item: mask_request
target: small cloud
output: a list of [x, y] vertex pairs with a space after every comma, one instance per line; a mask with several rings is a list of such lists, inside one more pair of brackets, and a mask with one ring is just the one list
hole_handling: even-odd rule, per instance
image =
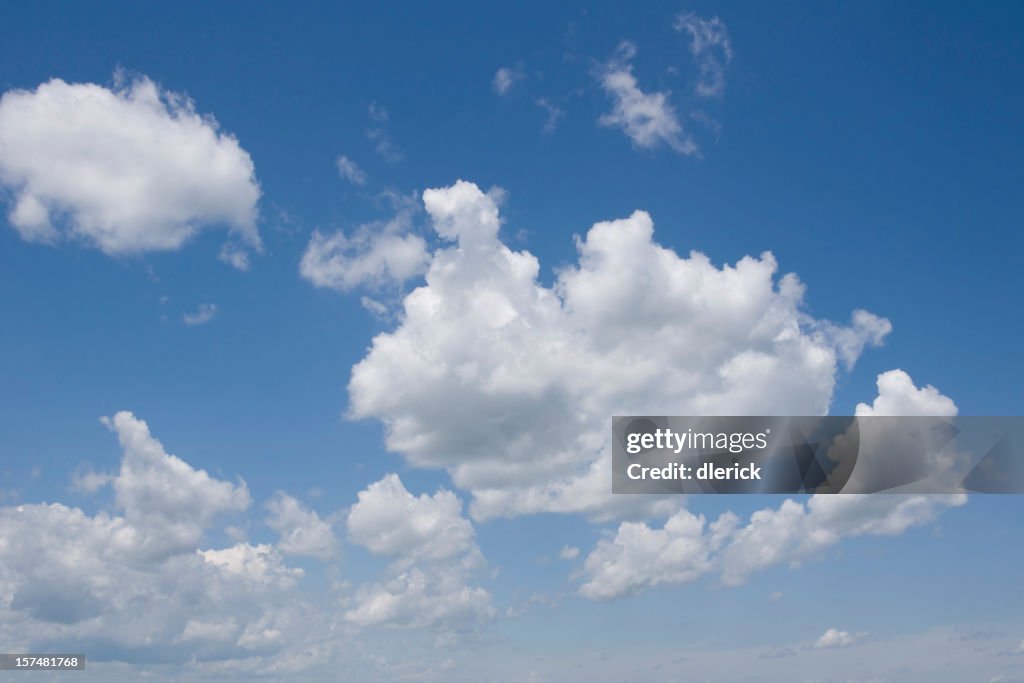
[[552, 133], [557, 126], [559, 121], [564, 116], [564, 111], [559, 107], [553, 104], [547, 98], [539, 98], [535, 100], [536, 105], [545, 111], [547, 115], [543, 128], [544, 133]]
[[[367, 114], [370, 120], [375, 124], [365, 131], [367, 139], [374, 143], [374, 149], [379, 156], [389, 163], [395, 163], [404, 159], [404, 154], [400, 147], [395, 143], [384, 126], [390, 120], [390, 113], [386, 108], [373, 100], [367, 107]], [[344, 176], [345, 174], [341, 167], [341, 161], [339, 157], [339, 171]], [[363, 184], [357, 182], [354, 184]]]
[[814, 648], [819, 649], [829, 649], [850, 647], [862, 641], [867, 637], [867, 633], [863, 632], [852, 634], [846, 631], [839, 630], [834, 628], [830, 628], [814, 643]]
[[404, 154], [400, 147], [395, 143], [388, 132], [384, 128], [370, 128], [366, 132], [366, 136], [375, 145], [374, 149], [379, 156], [389, 163], [395, 163], [404, 159]]
[[567, 560], [571, 560], [576, 558], [579, 556], [580, 552], [579, 548], [571, 546], [564, 546], [559, 553], [560, 559]]
[[[430, 260], [430, 254], [426, 240], [413, 232], [413, 208], [402, 207], [391, 220], [367, 223], [348, 235], [343, 230], [330, 235], [315, 230], [300, 263], [300, 275], [316, 286], [345, 291], [349, 291], [359, 286], [383, 287], [387, 285], [400, 285], [409, 279], [425, 272]], [[367, 299], [362, 304], [373, 313], [380, 310], [379, 302]]]
[[768, 598], [770, 602], [776, 602], [780, 600], [784, 597], [783, 593], [779, 591], [774, 591], [776, 592], [771, 593]]
[[777, 648], [772, 648], [765, 652], [759, 655], [759, 659], [777, 659], [789, 657], [796, 655], [796, 651], [788, 647], [775, 647]]
[[72, 487], [78, 492], [90, 494], [95, 492], [112, 481], [113, 477], [109, 474], [96, 472], [90, 465], [84, 464], [77, 469], [72, 477]]
[[207, 303], [203, 303], [198, 306], [196, 311], [192, 313], [187, 313], [183, 315], [183, 321], [186, 325], [193, 326], [202, 325], [211, 322], [217, 314], [218, 310], [217, 304]]
[[361, 186], [366, 183], [366, 174], [355, 162], [344, 155], [340, 155], [336, 161], [337, 168], [340, 176], [354, 185]]
[[363, 296], [360, 301], [363, 308], [378, 318], [383, 319], [388, 317], [389, 310], [387, 306], [379, 301], [367, 296]]
[[699, 79], [695, 86], [696, 95], [703, 97], [720, 97], [725, 93], [727, 68], [734, 56], [725, 23], [717, 16], [710, 19], [704, 19], [692, 13], [678, 15], [673, 25], [676, 32], [687, 32], [690, 37], [690, 51], [699, 72]]
[[367, 114], [372, 121], [379, 123], [386, 123], [389, 119], [389, 112], [386, 108], [375, 101], [371, 101], [367, 108]]
[[619, 46], [614, 57], [598, 72], [598, 79], [605, 92], [613, 101], [613, 109], [599, 118], [599, 125], [621, 129], [630, 139], [635, 147], [642, 149], [654, 149], [664, 144], [678, 153], [685, 155], [699, 155], [698, 147], [688, 132], [682, 127], [676, 112], [669, 99], [670, 92], [643, 92], [633, 72], [632, 61], [636, 54], [636, 46], [625, 40]]
[[705, 112], [697, 110], [690, 113], [690, 118], [704, 127], [714, 137], [716, 141], [720, 138], [722, 130], [722, 123], [710, 116]]
[[493, 90], [500, 96], [506, 96], [517, 83], [525, 79], [525, 75], [519, 65], [515, 67], [503, 67], [498, 69], [493, 78], [492, 83]]
[[248, 252], [236, 245], [229, 243], [225, 243], [220, 249], [218, 253], [218, 259], [239, 270], [245, 272], [250, 269], [250, 264]]

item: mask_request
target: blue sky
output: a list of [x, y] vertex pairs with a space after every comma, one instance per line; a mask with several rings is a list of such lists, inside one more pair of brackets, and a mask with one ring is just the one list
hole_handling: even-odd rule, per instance
[[[1023, 288], [1020, 230], [1024, 104], [1020, 8], [996, 4], [559, 4], [338, 7], [236, 3], [174, 7], [58, 3], [0, 9], [0, 311], [0, 505], [8, 549], [34, 529], [71, 529], [76, 508], [88, 533], [66, 542], [96, 561], [64, 565], [54, 549], [0, 558], [1, 639], [11, 648], [80, 644], [96, 677], [201, 680], [218, 676], [324, 680], [344, 661], [349, 679], [536, 680], [1017, 680], [1023, 677], [1018, 497], [932, 498], [856, 504], [741, 496], [624, 503], [591, 486], [587, 468], [602, 462], [601, 429], [615, 410], [853, 413], [859, 403], [933, 413], [946, 395], [962, 415], [1022, 414], [1016, 296]], [[185, 594], [158, 578], [176, 574], [215, 588], [240, 572], [261, 587], [247, 596], [212, 592], [195, 614], [155, 606], [145, 645], [133, 638], [133, 609], [104, 592], [100, 575], [137, 585], [136, 605], [167, 605]], [[124, 528], [138, 546], [126, 552], [106, 524]]]

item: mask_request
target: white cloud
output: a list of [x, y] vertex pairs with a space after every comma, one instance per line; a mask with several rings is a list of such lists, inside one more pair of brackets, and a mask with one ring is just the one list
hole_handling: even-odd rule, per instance
[[339, 174], [342, 178], [355, 185], [360, 186], [365, 185], [367, 178], [365, 173], [358, 165], [358, 164], [344, 155], [341, 155], [337, 158], [336, 163]]
[[[782, 564], [795, 567], [848, 537], [867, 536], [894, 536], [932, 521], [946, 508], [966, 504], [965, 495], [875, 495], [835, 494], [813, 496], [805, 503], [787, 499], [777, 508], [768, 508], [755, 512], [744, 527], [730, 511], [705, 528], [705, 520], [685, 510], [678, 511], [659, 529], [644, 523], [621, 523], [614, 538], [600, 541], [584, 562], [586, 582], [580, 588], [581, 595], [594, 599], [610, 599], [655, 586], [687, 583], [716, 572], [725, 586], [744, 584], [754, 573]], [[936, 392], [928, 397], [929, 402], [945, 406], [948, 399]], [[886, 373], [879, 377], [879, 391], [885, 393], [889, 387], [883, 379], [895, 373]]]
[[250, 261], [249, 252], [243, 247], [237, 244], [230, 242], [225, 242], [218, 251], [218, 259], [223, 262], [241, 271], [245, 272], [249, 270], [251, 265]]
[[72, 485], [74, 489], [80, 492], [90, 494], [109, 484], [113, 478], [110, 474], [95, 472], [90, 466], [86, 465], [77, 469], [72, 478]]
[[462, 504], [453, 493], [441, 489], [432, 496], [423, 493], [417, 497], [408, 492], [396, 474], [390, 474], [358, 494], [358, 501], [350, 510], [347, 522], [350, 540], [369, 549], [372, 553], [393, 558], [388, 579], [359, 587], [353, 598], [354, 604], [345, 614], [346, 621], [359, 626], [382, 625], [418, 627], [431, 626], [453, 630], [469, 627], [494, 615], [489, 593], [485, 589], [467, 585], [473, 573], [484, 562], [475, 541], [472, 525], [461, 514]]
[[162, 89], [144, 76], [111, 89], [93, 84], [70, 84], [56, 78], [31, 91], [10, 90], [0, 98], [0, 184], [15, 198], [8, 219], [25, 240], [53, 243], [64, 237], [85, 241], [112, 256], [178, 249], [204, 227], [225, 226], [249, 249], [261, 249], [256, 223], [259, 189], [250, 157], [231, 134], [221, 132], [211, 116], [197, 114], [191, 99]]
[[541, 97], [535, 100], [536, 105], [546, 112], [546, 118], [543, 127], [543, 132], [548, 133], [553, 133], [565, 112], [559, 107], [546, 98]]
[[892, 370], [877, 376], [878, 395], [871, 405], [859, 403], [856, 408], [856, 416], [865, 416], [880, 415], [887, 416], [955, 416], [958, 410], [952, 399], [941, 394], [935, 387], [928, 385], [920, 389], [915, 386], [910, 376], [902, 370]]
[[367, 108], [367, 116], [373, 121], [379, 123], [385, 123], [390, 119], [390, 114], [386, 107], [375, 101], [371, 101]]
[[643, 149], [654, 149], [664, 144], [680, 154], [689, 155], [698, 154], [698, 147], [681, 125], [677, 114], [670, 101], [670, 92], [646, 92], [640, 89], [631, 64], [636, 52], [635, 44], [623, 42], [619, 47], [614, 58], [599, 71], [598, 76], [601, 86], [613, 101], [613, 110], [599, 117], [599, 123], [605, 126], [619, 128], [628, 136], [636, 147]]
[[580, 552], [579, 548], [572, 546], [565, 546], [560, 550], [559, 555], [560, 559], [567, 560], [572, 560], [579, 556]]
[[237, 622], [230, 618], [223, 621], [205, 621], [190, 619], [179, 637], [180, 641], [228, 641], [233, 639], [237, 634], [239, 628]]
[[690, 51], [698, 68], [700, 77], [695, 86], [695, 91], [698, 95], [706, 97], [717, 97], [724, 94], [726, 83], [726, 72], [733, 56], [731, 44], [725, 24], [717, 16], [710, 19], [704, 19], [692, 13], [678, 15], [674, 23], [675, 31], [688, 33], [690, 38]]
[[[453, 244], [432, 254], [424, 285], [406, 295], [397, 327], [376, 337], [366, 357], [353, 368], [349, 388], [352, 417], [380, 419], [386, 426], [386, 445], [416, 466], [447, 469], [456, 485], [473, 493], [472, 514], [479, 518], [549, 511], [582, 512], [598, 518], [629, 511], [672, 513], [680, 500], [610, 495], [607, 420], [614, 414], [680, 414], [825, 414], [830, 402], [841, 355], [835, 325], [813, 319], [802, 310], [804, 286], [794, 274], [778, 277], [776, 260], [769, 252], [719, 267], [698, 251], [684, 257], [654, 242], [651, 216], [639, 210], [625, 219], [599, 223], [577, 240], [578, 262], [562, 268], [551, 288], [538, 283], [540, 264], [531, 253], [511, 251], [498, 237], [501, 221], [496, 198], [461, 180], [451, 187], [425, 191], [423, 200], [438, 237]], [[880, 343], [879, 326], [854, 323], [848, 335], [862, 335], [864, 344]]]
[[203, 325], [210, 322], [215, 318], [218, 311], [216, 304], [208, 303], [201, 303], [194, 312], [183, 314], [183, 321], [186, 325], [193, 326]]
[[[919, 434], [909, 438], [898, 421], [866, 421], [860, 430], [859, 440], [862, 451], [876, 453], [899, 453], [900, 457], [870, 460], [855, 466], [853, 462], [841, 463], [844, 473], [838, 476], [849, 476], [846, 486], [854, 490], [875, 490], [892, 486], [894, 482], [910, 482], [902, 490], [909, 492], [933, 490], [960, 490], [969, 456], [942, 447], [945, 439], [939, 435], [937, 443], [929, 444], [929, 435]], [[871, 404], [858, 403], [855, 413], [858, 417], [886, 416], [935, 417], [940, 418], [957, 416], [958, 409], [952, 399], [943, 395], [934, 386], [916, 387], [908, 374], [900, 369], [881, 373], [877, 378], [878, 395]]]
[[362, 587], [355, 596], [356, 605], [345, 613], [346, 620], [355, 625], [362, 626], [388, 625], [414, 628], [433, 627], [459, 628], [461, 624], [471, 624], [491, 618], [494, 613], [489, 594], [484, 588], [466, 586], [461, 576], [442, 570], [425, 571], [414, 567], [386, 581]]
[[598, 600], [610, 599], [662, 584], [675, 584], [693, 581], [710, 571], [712, 566], [711, 553], [718, 548], [735, 526], [737, 518], [729, 513], [725, 514], [706, 531], [705, 519], [681, 509], [668, 519], [662, 529], [654, 529], [643, 523], [622, 523], [613, 539], [600, 541], [595, 549], [585, 560], [584, 567], [588, 580], [580, 587], [580, 593], [587, 598]]
[[193, 548], [199, 542], [203, 529], [219, 514], [245, 510], [252, 503], [247, 488], [241, 480], [237, 485], [214, 479], [204, 470], [196, 470], [179, 458], [166, 452], [161, 443], [151, 435], [146, 423], [126, 410], [102, 421], [117, 435], [123, 451], [120, 471], [112, 480], [116, 503], [124, 512], [124, 521], [132, 527], [136, 547], [141, 552], [165, 555]]
[[931, 522], [946, 508], [960, 506], [967, 502], [964, 495], [885, 495], [836, 494], [812, 496], [806, 504], [787, 499], [777, 510], [769, 508], [754, 513], [748, 525], [739, 530], [722, 553], [721, 578], [726, 585], [741, 585], [754, 573], [779, 564], [796, 566], [847, 537], [870, 535], [894, 536], [904, 533], [907, 529]]
[[439, 490], [433, 497], [422, 493], [418, 498], [408, 493], [397, 474], [389, 474], [358, 494], [358, 501], [350, 510], [347, 522], [349, 539], [376, 554], [400, 558], [401, 564], [408, 565], [421, 560], [442, 560], [466, 554], [475, 550], [474, 532], [470, 521], [461, 516], [462, 504], [452, 491]]
[[400, 147], [396, 144], [387, 130], [381, 127], [367, 129], [366, 135], [369, 140], [374, 143], [374, 147], [375, 151], [381, 158], [390, 163], [396, 163], [400, 161], [404, 158], [404, 153]]
[[876, 346], [881, 344], [885, 337], [893, 330], [890, 321], [863, 310], [858, 309], [852, 313], [850, 326], [839, 326], [829, 323], [824, 323], [819, 326], [820, 331], [829, 337], [840, 358], [848, 369], [852, 368], [866, 345]]
[[502, 67], [497, 70], [492, 80], [492, 87], [497, 94], [503, 96], [507, 95], [516, 84], [524, 79], [525, 75], [520, 67]]
[[[60, 504], [35, 504], [0, 508], [0, 602], [4, 607], [0, 625], [0, 639], [13, 646], [51, 650], [60, 646], [85, 649], [96, 658], [135, 662], [177, 662], [220, 661], [251, 655], [271, 657], [282, 646], [309, 638], [309, 631], [324, 627], [321, 619], [308, 613], [303, 622], [295, 614], [307, 610], [295, 589], [302, 570], [287, 568], [278, 552], [269, 545], [252, 546], [242, 543], [223, 549], [201, 549], [202, 534], [220, 514], [244, 509], [250, 501], [245, 486], [219, 481], [164, 451], [142, 422], [124, 411], [107, 422], [118, 435], [124, 452], [119, 472], [111, 477], [117, 513], [102, 511], [94, 515]], [[256, 624], [268, 624], [288, 634], [279, 642], [248, 645], [239, 641]]]
[[281, 535], [277, 547], [281, 552], [291, 555], [308, 556], [326, 560], [334, 558], [338, 552], [337, 540], [334, 535], [330, 523], [320, 518], [317, 513], [304, 507], [294, 498], [280, 491], [265, 505], [270, 515], [267, 520], [267, 525]]
[[339, 230], [331, 236], [315, 230], [300, 263], [300, 275], [318, 287], [348, 291], [360, 286], [380, 287], [390, 284], [400, 284], [424, 272], [429, 261], [428, 246], [423, 238], [411, 232], [414, 209], [404, 205], [390, 221], [365, 224], [349, 235]]
[[218, 568], [226, 574], [249, 585], [263, 586], [277, 584], [284, 588], [293, 587], [297, 579], [303, 577], [303, 570], [285, 567], [282, 556], [271, 545], [263, 544], [254, 546], [247, 543], [239, 543], [228, 548], [213, 550], [196, 550], [205, 562]]
[[361, 306], [375, 317], [382, 319], [386, 319], [390, 312], [390, 310], [387, 305], [371, 297], [366, 296], [362, 296], [360, 301]]
[[600, 541], [584, 562], [585, 581], [579, 590], [582, 596], [597, 600], [612, 599], [657, 586], [688, 583], [717, 572], [726, 587], [743, 584], [755, 573], [780, 564], [797, 566], [847, 537], [867, 535], [898, 535], [910, 528], [931, 522], [945, 507], [963, 505], [964, 496], [840, 495], [814, 495], [806, 505], [789, 499], [776, 509], [769, 508], [754, 513], [746, 526], [740, 527], [736, 516], [727, 511], [711, 524], [685, 510], [677, 511], [660, 529], [642, 522], [623, 522], [612, 539]]
[[867, 637], [867, 633], [863, 632], [854, 634], [833, 628], [830, 628], [815, 642], [814, 647], [819, 649], [828, 648], [838, 648], [849, 647], [862, 641]]

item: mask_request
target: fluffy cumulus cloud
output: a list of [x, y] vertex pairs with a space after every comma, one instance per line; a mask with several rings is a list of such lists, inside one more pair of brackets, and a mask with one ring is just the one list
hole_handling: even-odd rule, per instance
[[206, 563], [216, 567], [225, 574], [251, 586], [270, 585], [278, 585], [285, 588], [292, 587], [297, 579], [303, 576], [303, 570], [286, 567], [281, 554], [268, 544], [262, 544], [254, 546], [247, 543], [239, 543], [228, 548], [197, 551]]
[[578, 261], [561, 269], [551, 287], [539, 283], [540, 264], [530, 252], [510, 250], [499, 238], [501, 222], [497, 198], [462, 180], [450, 187], [425, 191], [422, 199], [443, 246], [431, 255], [424, 283], [406, 296], [398, 325], [376, 337], [366, 357], [353, 368], [349, 386], [352, 417], [380, 419], [387, 427], [386, 445], [416, 466], [448, 469], [456, 485], [473, 493], [471, 512], [479, 519], [547, 511], [582, 512], [599, 519], [628, 512], [671, 514], [679, 500], [610, 496], [607, 428], [609, 416], [617, 414], [662, 414], [669, 405], [675, 414], [824, 414], [828, 409], [840, 364], [850, 364], [865, 345], [881, 343], [889, 323], [866, 312], [858, 312], [847, 327], [811, 318], [803, 309], [804, 286], [794, 274], [781, 275], [770, 252], [719, 267], [698, 251], [684, 257], [654, 241], [652, 217], [640, 210], [626, 218], [596, 224], [577, 241]]
[[[622, 523], [613, 538], [600, 541], [585, 561], [585, 581], [579, 590], [583, 596], [599, 600], [617, 597], [659, 585], [682, 584], [716, 572], [723, 585], [734, 586], [745, 582], [755, 573], [777, 565], [796, 566], [851, 536], [894, 536], [933, 520], [945, 509], [965, 504], [965, 495], [845, 495], [814, 495], [805, 503], [787, 499], [777, 508], [767, 508], [754, 513], [744, 526], [734, 514], [726, 512], [712, 525], [684, 510], [677, 511], [660, 529], [644, 523]], [[932, 415], [955, 415], [952, 402], [932, 388], [919, 389], [910, 382], [895, 384], [890, 378], [907, 376], [899, 370], [879, 376], [877, 406], [916, 406], [915, 411], [904, 407], [899, 414]], [[934, 413], [936, 405], [944, 407], [948, 412]]]
[[329, 235], [315, 230], [300, 263], [300, 274], [315, 286], [343, 291], [348, 291], [360, 286], [380, 287], [400, 284], [424, 272], [430, 259], [426, 240], [411, 231], [415, 209], [407, 204], [400, 207], [394, 217], [387, 221], [374, 222], [361, 226], [349, 234], [341, 230]]
[[910, 528], [931, 522], [945, 509], [962, 505], [967, 501], [963, 494], [939, 495], [915, 495], [881, 494], [869, 495], [815, 495], [805, 504], [788, 499], [777, 509], [768, 508], [754, 513], [748, 525], [737, 531], [727, 547], [722, 551], [721, 578], [726, 585], [742, 584], [754, 573], [779, 564], [797, 566], [847, 537], [870, 535], [895, 536], [903, 533]]
[[382, 625], [419, 627], [432, 626], [456, 631], [467, 628], [493, 615], [489, 593], [484, 588], [469, 586], [469, 578], [484, 564], [472, 526], [462, 515], [462, 504], [451, 491], [439, 490], [432, 496], [425, 494], [416, 497], [407, 490], [397, 475], [390, 474], [358, 494], [358, 501], [350, 510], [347, 521], [349, 540], [367, 548], [371, 553], [392, 559], [389, 574], [385, 580], [362, 586], [357, 590], [345, 617], [348, 622], [360, 626]]
[[129, 412], [123, 411], [103, 421], [116, 434], [124, 452], [119, 473], [111, 479], [117, 505], [123, 510], [125, 522], [135, 535], [134, 550], [140, 553], [161, 556], [194, 548], [200, 539], [203, 531], [217, 515], [245, 510], [252, 501], [244, 481], [236, 484], [215, 479], [203, 470], [197, 470], [176, 456], [167, 453], [161, 443], [151, 435], [147, 424]]
[[859, 403], [856, 408], [856, 416], [955, 416], [958, 410], [952, 399], [941, 394], [938, 389], [930, 385], [920, 388], [915, 386], [911, 377], [903, 370], [892, 370], [878, 376], [877, 381], [878, 395], [871, 404]]
[[726, 83], [726, 71], [734, 55], [726, 26], [718, 17], [704, 19], [692, 13], [678, 15], [673, 25], [676, 31], [687, 34], [689, 38], [690, 51], [699, 72], [699, 78], [695, 86], [696, 95], [706, 97], [716, 97], [724, 94]]
[[376, 554], [397, 557], [405, 564], [424, 559], [441, 560], [475, 551], [474, 531], [469, 521], [461, 516], [462, 505], [453, 492], [442, 490], [431, 496], [424, 494], [417, 497], [408, 492], [396, 474], [390, 474], [358, 494], [358, 501], [349, 512], [347, 523], [350, 539]]
[[[0, 98], [0, 183], [12, 198], [7, 220], [26, 240], [53, 243], [65, 238], [80, 240], [113, 256], [178, 249], [204, 227], [222, 226], [231, 230], [231, 253], [261, 248], [256, 223], [260, 191], [249, 154], [208, 115], [200, 115], [188, 97], [162, 89], [149, 79], [142, 77], [109, 88], [94, 84], [70, 84], [55, 78], [30, 91], [10, 90]], [[237, 255], [228, 261], [243, 263]]]
[[736, 516], [727, 513], [708, 528], [703, 517], [698, 517], [685, 510], [680, 510], [667, 520], [662, 529], [654, 529], [643, 523], [622, 523], [613, 539], [599, 542], [598, 547], [585, 559], [585, 570], [589, 580], [581, 587], [580, 594], [592, 599], [609, 599], [655, 585], [684, 583], [697, 579], [712, 569], [711, 556], [736, 525]]
[[276, 548], [286, 554], [313, 557], [326, 560], [334, 558], [338, 552], [338, 544], [329, 521], [323, 519], [315, 512], [304, 507], [299, 501], [283, 492], [280, 492], [265, 505], [269, 514], [267, 524], [281, 536]]
[[600, 541], [586, 559], [581, 596], [599, 600], [616, 598], [661, 585], [679, 585], [714, 573], [725, 586], [744, 584], [754, 573], [781, 564], [795, 567], [848, 537], [871, 535], [899, 535], [908, 529], [934, 520], [943, 509], [965, 503], [965, 496], [823, 495], [813, 497], [805, 504], [788, 499], [777, 509], [768, 508], [754, 513], [744, 527], [733, 513], [725, 513], [711, 524], [685, 510], [676, 511], [660, 528], [641, 522], [622, 522], [613, 538]]
[[20, 652], [68, 648], [88, 651], [94, 662], [113, 659], [130, 662], [219, 661], [270, 657], [309, 637], [309, 630], [324, 625], [295, 592], [302, 570], [287, 567], [280, 553], [272, 546], [241, 543], [224, 548], [203, 549], [204, 534], [219, 517], [244, 510], [250, 501], [245, 485], [221, 481], [167, 453], [141, 420], [124, 411], [106, 422], [119, 438], [124, 453], [118, 473], [97, 480], [97, 486], [113, 485], [115, 511], [92, 514], [57, 503], [0, 507], [0, 638]]
[[630, 139], [635, 146], [642, 149], [652, 149], [664, 145], [685, 156], [698, 154], [698, 148], [689, 133], [683, 129], [677, 113], [670, 100], [670, 92], [646, 92], [641, 89], [633, 72], [632, 61], [636, 53], [636, 46], [629, 42], [623, 42], [612, 59], [599, 70], [598, 77], [600, 85], [613, 102], [613, 109], [599, 118], [600, 125], [621, 129]]

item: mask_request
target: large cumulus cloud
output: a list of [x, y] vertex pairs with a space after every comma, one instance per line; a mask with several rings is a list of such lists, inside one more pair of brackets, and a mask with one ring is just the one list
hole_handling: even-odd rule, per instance
[[632, 511], [671, 513], [675, 502], [610, 496], [607, 439], [608, 421], [613, 414], [823, 414], [828, 410], [840, 365], [851, 367], [865, 346], [880, 344], [891, 328], [888, 321], [865, 311], [854, 311], [847, 326], [812, 318], [802, 308], [805, 287], [795, 274], [780, 275], [771, 252], [719, 266], [697, 251], [684, 256], [655, 242], [652, 217], [640, 210], [620, 220], [597, 223], [577, 241], [578, 262], [559, 271], [552, 287], [540, 284], [541, 265], [530, 252], [510, 250], [500, 239], [499, 193], [485, 193], [472, 183], [460, 181], [449, 187], [424, 191], [423, 202], [443, 246], [433, 253], [424, 283], [406, 296], [398, 326], [377, 336], [365, 358], [353, 368], [349, 388], [352, 417], [380, 419], [387, 427], [387, 446], [417, 466], [448, 469], [456, 485], [473, 493], [472, 512], [479, 519], [545, 511], [582, 512], [598, 519]]

